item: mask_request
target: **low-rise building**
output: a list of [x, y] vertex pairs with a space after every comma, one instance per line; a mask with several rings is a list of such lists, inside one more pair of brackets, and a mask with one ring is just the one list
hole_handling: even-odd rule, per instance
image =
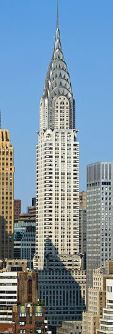
[[50, 334], [48, 328], [48, 323], [46, 319], [46, 308], [40, 303], [38, 299], [37, 284], [37, 274], [35, 271], [31, 271], [27, 269], [27, 261], [17, 260], [7, 260], [5, 261], [1, 261], [0, 264], [1, 269], [0, 272], [0, 333], [11, 334], [25, 333], [30, 334], [30, 333], [34, 334], [38, 333], [39, 334], [43, 334], [47, 333]]
[[96, 330], [99, 326], [99, 317], [92, 312], [88, 311], [86, 312], [84, 312], [83, 315], [82, 330], [82, 334], [94, 334], [94, 333], [96, 334]]
[[63, 322], [62, 326], [57, 328], [57, 329], [56, 333], [59, 334], [82, 334], [82, 321], [68, 321], [66, 322], [67, 321]]
[[113, 261], [107, 261], [105, 267], [103, 268], [98, 268], [93, 271], [93, 286], [92, 288], [88, 288], [88, 308], [87, 312], [84, 312], [83, 315], [82, 330], [82, 334], [96, 334], [96, 332], [99, 327], [99, 322], [103, 315], [103, 308], [105, 308], [106, 304], [106, 285], [107, 279], [113, 279]]
[[103, 316], [100, 320], [100, 327], [97, 331], [96, 333], [99, 334], [106, 334], [113, 333], [113, 278], [111, 279], [106, 279], [106, 308], [103, 309]]
[[29, 333], [36, 334], [51, 334], [51, 331], [49, 331], [48, 326], [48, 322], [46, 319], [46, 308], [43, 306], [38, 302], [35, 304], [31, 303], [21, 304], [17, 304], [13, 306], [13, 310], [12, 321], [10, 322], [0, 323], [0, 334], [15, 334], [22, 333], [31, 334]]
[[45, 315], [46, 311], [45, 307], [44, 307], [39, 303], [35, 304], [30, 303], [26, 304], [22, 304], [14, 305], [13, 308], [13, 321], [15, 324], [15, 334], [22, 333], [30, 333], [34, 334], [38, 333], [43, 334], [48, 333], [48, 323], [46, 319], [45, 321]]
[[35, 272], [29, 271], [27, 269], [27, 263], [26, 261], [18, 260], [7, 260], [2, 263], [3, 267], [0, 271], [0, 323], [11, 322], [12, 320], [12, 315], [13, 305], [14, 305], [18, 303], [22, 303], [22, 304], [31, 302], [32, 303], [37, 303], [37, 276]]

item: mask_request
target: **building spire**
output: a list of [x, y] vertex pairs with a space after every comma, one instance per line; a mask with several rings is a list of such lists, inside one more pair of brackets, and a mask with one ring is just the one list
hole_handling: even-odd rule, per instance
[[57, 0], [57, 11], [56, 24], [56, 28], [55, 43], [55, 50], [58, 49], [62, 50], [60, 49], [62, 49], [61, 44], [60, 34], [59, 21], [59, 0]]
[[68, 97], [68, 98], [73, 100], [72, 86], [71, 85], [70, 76], [68, 70], [67, 65], [64, 59], [64, 57], [62, 49], [60, 33], [59, 20], [59, 4], [60, 4], [59, 0], [56, 0], [56, 10], [57, 8], [56, 15], [56, 26], [55, 39], [53, 52], [51, 61], [49, 65], [48, 70], [46, 77], [45, 83], [43, 97], [48, 97], [49, 101], [49, 103], [52, 103], [52, 101], [55, 96], [57, 97], [61, 95]]
[[59, 29], [59, 1], [57, 0], [57, 16], [56, 25], [56, 29]]

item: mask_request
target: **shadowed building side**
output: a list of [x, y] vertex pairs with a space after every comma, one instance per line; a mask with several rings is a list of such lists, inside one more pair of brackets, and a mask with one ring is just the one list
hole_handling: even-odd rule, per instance
[[79, 197], [80, 204], [79, 213], [79, 251], [81, 255], [82, 257], [83, 255], [83, 269], [87, 270], [86, 269], [86, 246], [87, 242], [86, 238], [87, 224], [87, 211], [86, 209], [87, 205], [86, 192], [82, 191], [84, 192], [80, 192]]
[[45, 306], [46, 304], [47, 312], [47, 316], [49, 325], [51, 325], [52, 332], [55, 333], [56, 327], [61, 326], [63, 321], [78, 321], [82, 320], [82, 313], [85, 309], [86, 303], [86, 272], [83, 270], [81, 270], [82, 264], [82, 260], [79, 255], [59, 255], [53, 244], [48, 239], [47, 248], [49, 243], [50, 248], [55, 255], [56, 256], [52, 257], [50, 252], [47, 253], [46, 243], [45, 248], [44, 266], [43, 270], [38, 270], [38, 287], [39, 297]]

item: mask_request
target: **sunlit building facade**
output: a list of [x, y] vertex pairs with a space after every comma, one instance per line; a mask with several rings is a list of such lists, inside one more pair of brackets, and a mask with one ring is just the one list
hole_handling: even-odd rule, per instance
[[69, 72], [64, 58], [61, 43], [59, 24], [57, 14], [57, 23], [54, 47], [52, 58], [47, 73], [43, 95], [40, 102], [40, 130], [38, 134], [38, 141], [36, 153], [37, 160], [36, 171], [36, 239], [34, 263], [34, 268], [38, 270], [38, 286], [40, 298], [47, 307], [49, 323], [53, 326], [61, 325], [62, 321], [69, 320], [81, 320], [82, 309], [85, 309], [86, 297], [86, 272], [81, 270], [81, 258], [79, 254], [79, 144], [77, 138], [77, 132], [75, 124], [75, 106]]
[[13, 240], [14, 218], [14, 150], [12, 145], [10, 141], [10, 135], [9, 131], [4, 129], [0, 129], [0, 259], [9, 258], [13, 258]]
[[[47, 74], [44, 91], [40, 104], [40, 129], [38, 137], [37, 152], [37, 187], [36, 210], [36, 242], [35, 265], [38, 269], [43, 269], [44, 265], [44, 257], [48, 252], [55, 256], [54, 251], [61, 255], [65, 254], [69, 255], [73, 255], [79, 252], [79, 144], [77, 140], [77, 131], [75, 128], [75, 102], [73, 96], [70, 78], [66, 63], [64, 59], [61, 43], [59, 26], [57, 26], [55, 40], [53, 56]], [[49, 240], [54, 247], [54, 249], [51, 248]]]

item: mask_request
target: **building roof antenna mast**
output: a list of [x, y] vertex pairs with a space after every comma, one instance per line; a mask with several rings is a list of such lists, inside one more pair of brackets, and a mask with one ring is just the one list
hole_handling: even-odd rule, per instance
[[57, 15], [56, 28], [59, 29], [59, 0], [57, 0]]

